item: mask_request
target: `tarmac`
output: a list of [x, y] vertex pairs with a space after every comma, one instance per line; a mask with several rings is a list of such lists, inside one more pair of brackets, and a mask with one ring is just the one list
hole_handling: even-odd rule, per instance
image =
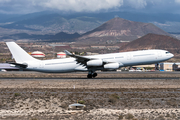
[[[38, 72], [24, 71], [14, 71], [12, 72], [0, 72], [0, 79], [5, 79], [9, 78], [16, 79], [51, 79], [86, 79], [87, 77], [87, 72], [83, 72], [65, 73], [42, 73]], [[152, 72], [117, 72], [111, 71], [113, 72], [97, 72], [98, 74], [99, 75], [95, 78], [92, 79], [125, 79], [123, 78], [131, 79], [135, 79], [139, 78], [150, 79], [156, 78], [161, 79], [179, 79], [180, 77], [180, 72], [162, 72], [158, 71]]]
[[[59, 120], [63, 119], [67, 120], [71, 119], [73, 120], [82, 119], [86, 120], [90, 119], [94, 120], [99, 119], [137, 119], [156, 120], [165, 119], [172, 120], [180, 118], [180, 76], [179, 72], [98, 72], [98, 77], [91, 79], [86, 78], [87, 74], [83, 72], [71, 73], [61, 73], [57, 74], [33, 72], [15, 71], [17, 72], [0, 72], [0, 119], [5, 120], [17, 120], [21, 119], [28, 120], [34, 119], [41, 120], [45, 120], [54, 119]], [[80, 100], [87, 106], [85, 110], [69, 110], [68, 105], [75, 103]]]

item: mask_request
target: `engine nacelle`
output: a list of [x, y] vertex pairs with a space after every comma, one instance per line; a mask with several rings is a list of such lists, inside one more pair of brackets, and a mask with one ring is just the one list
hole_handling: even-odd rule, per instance
[[101, 60], [91, 60], [87, 62], [87, 66], [102, 66], [103, 65], [103, 61]]
[[119, 67], [119, 63], [107, 63], [109, 64], [105, 64], [104, 67], [106, 69], [118, 69]]

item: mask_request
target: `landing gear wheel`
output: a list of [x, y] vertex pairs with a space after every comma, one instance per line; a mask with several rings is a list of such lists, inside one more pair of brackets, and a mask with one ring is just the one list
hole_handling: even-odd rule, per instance
[[92, 77], [93, 75], [94, 79], [97, 75], [97, 73], [93, 73]]
[[90, 71], [87, 76], [87, 78], [95, 78], [97, 75], [97, 73], [95, 72]]
[[92, 78], [92, 76], [93, 75], [89, 74], [88, 73], [87, 78]]

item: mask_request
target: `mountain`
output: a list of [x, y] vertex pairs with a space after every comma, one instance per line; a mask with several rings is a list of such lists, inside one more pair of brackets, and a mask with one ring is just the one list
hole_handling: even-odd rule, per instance
[[[4, 14], [0, 14], [0, 23], [10, 23], [12, 24], [5, 25], [1, 25], [1, 27], [11, 29], [15, 29], [34, 30], [38, 30], [42, 32], [46, 32], [47, 33], [46, 31], [53, 33], [63, 32], [76, 33], [74, 32], [83, 33], [92, 30], [99, 26], [106, 21], [107, 21], [115, 17], [119, 17], [125, 19], [133, 21], [149, 23], [153, 23], [157, 25], [164, 30], [167, 30], [167, 32], [180, 32], [179, 28], [174, 30], [173, 28], [176, 27], [179, 22], [180, 15], [178, 14], [168, 14], [170, 13], [163, 14], [165, 13], [157, 14], [153, 14], [130, 12], [119, 12], [121, 11], [94, 13], [65, 13], [49, 11], [42, 11], [44, 12], [39, 12], [22, 15]], [[174, 24], [175, 22], [176, 26]]]
[[12, 14], [4, 14], [0, 13], [0, 16], [1, 20], [0, 18], [0, 23], [12, 22], [10, 19], [10, 21], [7, 19], [15, 18], [16, 17], [20, 17], [22, 15]]
[[[1, 24], [3, 22], [18, 22], [19, 21], [31, 19], [37, 17], [44, 15], [53, 14], [53, 12], [47, 11], [41, 11], [43, 12], [38, 12], [26, 14], [0, 14], [0, 16], [2, 19], [0, 20]], [[3, 17], [6, 16], [8, 17]]]
[[[145, 22], [143, 28], [141, 25], [142, 29], [146, 28], [149, 28], [155, 25], [149, 23], [153, 23], [164, 30], [165, 30], [170, 33], [180, 33], [180, 24], [179, 20], [180, 16], [179, 14], [151, 14], [131, 12], [121, 12], [119, 11], [99, 13], [65, 13], [49, 11], [44, 11], [42, 12], [32, 13], [23, 15], [5, 14], [0, 14], [0, 39], [8, 35], [12, 35], [16, 33], [25, 33], [29, 35], [36, 34], [40, 35], [51, 34], [56, 34], [60, 32], [65, 32], [70, 34], [74, 33], [78, 32], [76, 33], [87, 35], [86, 32], [91, 31], [95, 29], [98, 30], [103, 28], [108, 29], [107, 27], [111, 29], [115, 29], [117, 32], [112, 31], [107, 33], [107, 35], [98, 33], [97, 35], [83, 38], [84, 39], [86, 39], [87, 43], [96, 43], [94, 44], [105, 42], [102, 44], [115, 43], [121, 41], [130, 41], [138, 38], [144, 35], [144, 34], [137, 35], [133, 33], [131, 33], [133, 35], [129, 35], [129, 30], [132, 32], [133, 30], [129, 29], [128, 31], [127, 29], [116, 28], [116, 24], [112, 27], [110, 27], [107, 22], [106, 24], [107, 26], [101, 26], [100, 28], [96, 29], [96, 28], [112, 18], [112, 24], [113, 22], [113, 18], [118, 16], [129, 21], [130, 25], [133, 25], [132, 21], [136, 21], [136, 22], [132, 28], [135, 30], [137, 29], [138, 34], [140, 33], [139, 28], [141, 27], [137, 26], [142, 22]], [[121, 27], [130, 27], [132, 26], [127, 26], [128, 22]], [[128, 35], [123, 35], [119, 36], [119, 34], [126, 34]], [[150, 33], [148, 31], [142, 32], [146, 33]], [[98, 34], [102, 35], [100, 36], [102, 37], [98, 37]], [[118, 27], [121, 24], [117, 24]], [[121, 29], [121, 32], [117, 31]], [[102, 36], [105, 35], [105, 37]], [[176, 35], [177, 36], [180, 34]]]
[[53, 36], [49, 37], [49, 39], [58, 40], [59, 39], [64, 40], [68, 40], [75, 39], [81, 36], [81, 35], [77, 33], [72, 34], [64, 33], [66, 32], [62, 32], [58, 33]]
[[180, 40], [177, 39], [169, 36], [164, 35], [160, 35], [149, 33], [151, 34], [148, 34], [142, 37], [127, 44], [121, 47], [120, 49], [121, 53], [123, 51], [132, 51], [136, 50], [151, 49], [160, 49], [167, 50], [172, 53], [176, 55], [176, 56], [180, 54]]
[[118, 17], [113, 19], [112, 19], [103, 24], [97, 28], [82, 35], [83, 36], [78, 39], [81, 41], [87, 41], [98, 42], [96, 41], [104, 42], [102, 41], [107, 42], [108, 40], [115, 41], [131, 41], [141, 37], [149, 33], [154, 33], [162, 35], [170, 35], [170, 34], [162, 30], [151, 23], [133, 22], [135, 21], [126, 20]]
[[81, 36], [77, 33], [71, 34], [70, 34], [63, 32], [59, 32], [61, 33], [58, 33], [54, 35], [47, 35], [49, 34], [41, 35], [32, 34], [22, 33], [14, 34], [7, 36], [2, 37], [1, 39], [12, 39], [16, 40], [21, 39], [26, 39], [37, 40], [37, 39], [41, 40], [45, 40], [49, 42], [54, 42], [52, 41], [61, 42], [71, 42], [75, 40], [77, 38]]
[[64, 32], [73, 33], [77, 32], [80, 33], [84, 33], [95, 28], [96, 27], [102, 24], [102, 21], [100, 21], [97, 19], [92, 17], [82, 16], [71, 18], [67, 18], [57, 13], [53, 13], [49, 14], [42, 14], [24, 15], [21, 20], [17, 20], [18, 18], [13, 19], [11, 20], [16, 20], [18, 21], [11, 23], [13, 24], [1, 25], [2, 28], [13, 29], [29, 30], [36, 31], [40, 31], [46, 33], [53, 33]]
[[[85, 13], [80, 13], [82, 12], [76, 13], [67, 13], [48, 11], [41, 11], [43, 12], [38, 12], [21, 15], [9, 14], [0, 14], [1, 20], [0, 18], [0, 22], [2, 20], [5, 22], [14, 22], [31, 19], [37, 17], [45, 15], [57, 14], [61, 16], [66, 19], [72, 19], [85, 16], [91, 18], [95, 18], [99, 20], [100, 21], [107, 21], [113, 18], [118, 16], [118, 17], [129, 20], [133, 21], [149, 23], [149, 22], [153, 22], [155, 21], [159, 23], [164, 23], [168, 21], [171, 22], [179, 22], [180, 14], [162, 13], [147, 13], [127, 12], [117, 11], [103, 12]], [[6, 17], [6, 16], [10, 16], [11, 17]]]
[[29, 39], [33, 40], [42, 39], [43, 40], [50, 37], [52, 35], [37, 35], [33, 34], [21, 33], [16, 33], [18, 34], [14, 34], [7, 36], [2, 37], [1, 39], [11, 39], [15, 40], [22, 39]]

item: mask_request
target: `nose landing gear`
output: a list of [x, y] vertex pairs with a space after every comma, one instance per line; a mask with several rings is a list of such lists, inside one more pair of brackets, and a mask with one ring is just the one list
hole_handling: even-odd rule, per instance
[[97, 75], [97, 73], [95, 72], [89, 72], [87, 76], [87, 78], [95, 78]]

